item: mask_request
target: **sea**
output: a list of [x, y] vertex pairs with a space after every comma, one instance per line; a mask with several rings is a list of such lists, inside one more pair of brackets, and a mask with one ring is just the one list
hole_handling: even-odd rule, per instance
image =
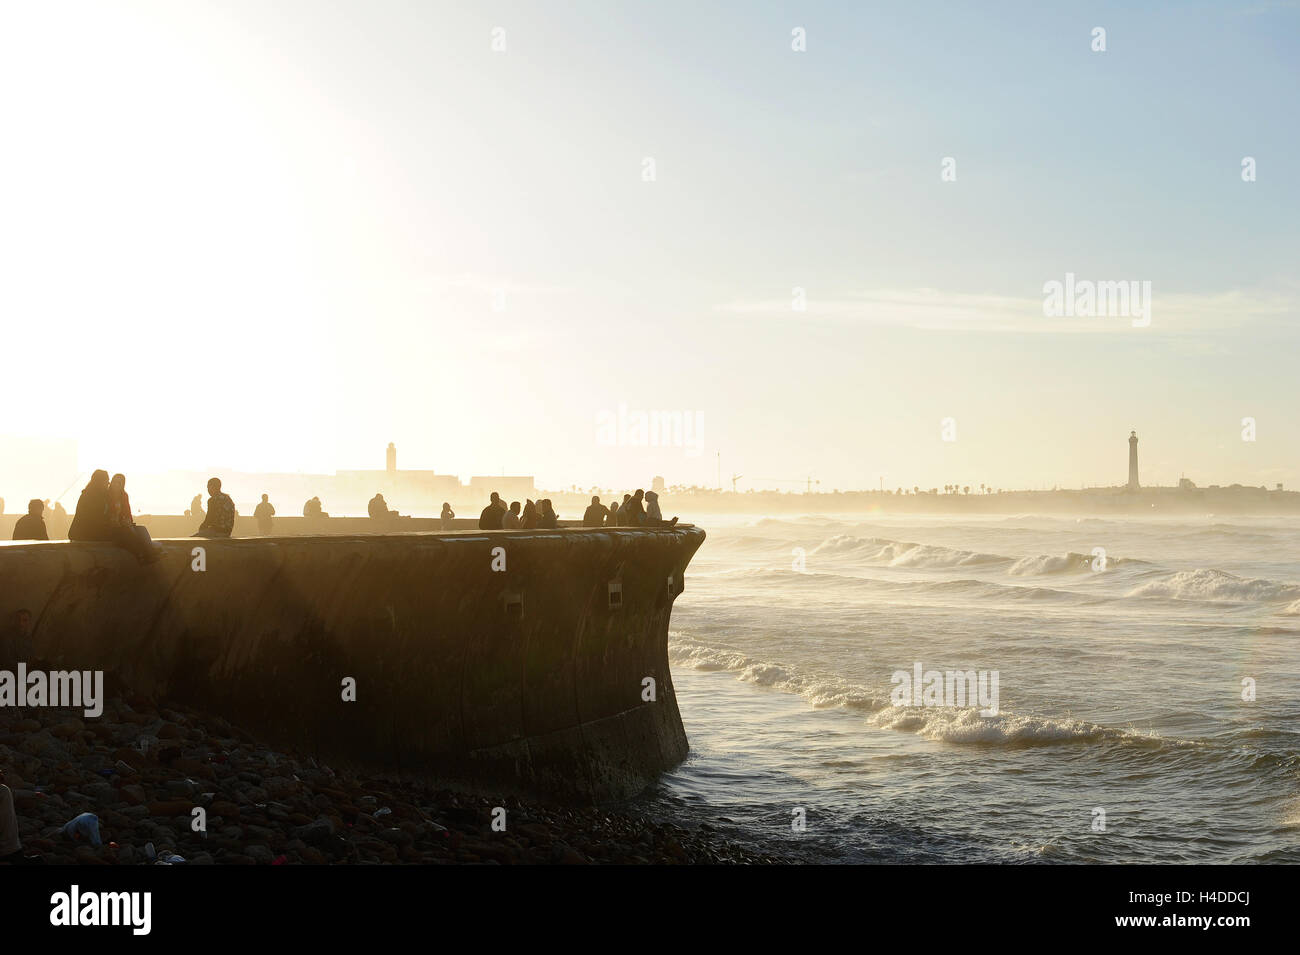
[[975, 518], [892, 516], [713, 517], [673, 610], [669, 641], [672, 677], [691, 748], [689, 757], [639, 800], [642, 806], [809, 863], [1300, 863], [1300, 519], [1275, 517], [1081, 518], [1025, 515]]

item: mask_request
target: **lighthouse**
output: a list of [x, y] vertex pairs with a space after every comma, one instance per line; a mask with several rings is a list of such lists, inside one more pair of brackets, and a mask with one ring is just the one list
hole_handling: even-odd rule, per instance
[[1132, 431], [1128, 439], [1129, 447], [1128, 481], [1127, 489], [1131, 491], [1136, 491], [1140, 488], [1138, 476], [1138, 438], [1135, 431]]

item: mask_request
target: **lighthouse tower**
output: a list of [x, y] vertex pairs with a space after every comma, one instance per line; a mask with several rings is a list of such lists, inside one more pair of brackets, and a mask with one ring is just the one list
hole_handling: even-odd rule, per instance
[[1138, 476], [1138, 438], [1134, 430], [1128, 439], [1129, 447], [1129, 454], [1128, 477], [1127, 489], [1131, 491], [1139, 490], [1140, 486]]

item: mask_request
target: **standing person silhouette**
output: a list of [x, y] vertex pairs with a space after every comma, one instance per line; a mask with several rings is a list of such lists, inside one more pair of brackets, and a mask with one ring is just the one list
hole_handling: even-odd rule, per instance
[[261, 498], [261, 502], [255, 507], [254, 516], [257, 522], [260, 536], [270, 536], [275, 512], [274, 506], [269, 501], [269, 495], [264, 493]]

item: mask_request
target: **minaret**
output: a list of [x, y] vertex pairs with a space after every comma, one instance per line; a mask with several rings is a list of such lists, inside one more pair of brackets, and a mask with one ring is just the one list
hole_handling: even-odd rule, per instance
[[[386, 459], [386, 470], [390, 473], [395, 473], [397, 469], [396, 461], [397, 457], [397, 452], [394, 443], [390, 442], [387, 448]], [[1131, 470], [1136, 466], [1131, 465]]]
[[1132, 431], [1128, 440], [1129, 445], [1128, 490], [1135, 491], [1140, 489], [1138, 474], [1138, 438], [1135, 431]]

